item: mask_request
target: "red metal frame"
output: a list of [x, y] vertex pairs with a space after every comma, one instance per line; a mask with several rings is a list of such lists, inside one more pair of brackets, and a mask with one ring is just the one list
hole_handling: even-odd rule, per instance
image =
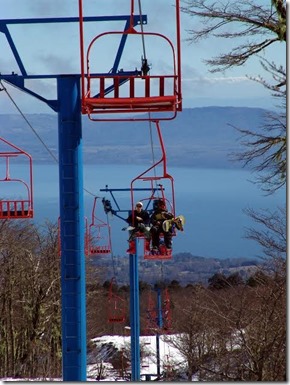
[[[111, 232], [110, 225], [96, 216], [96, 211], [97, 201], [98, 197], [95, 197], [93, 206], [92, 215], [92, 221], [88, 228], [87, 249], [87, 256], [100, 255], [106, 255], [110, 254], [112, 249], [111, 242]], [[108, 230], [106, 235], [105, 230]]]
[[[33, 187], [32, 164], [32, 159], [30, 155], [16, 146], [9, 142], [3, 138], [0, 138], [1, 141], [14, 150], [7, 150], [9, 151], [0, 152], [0, 157], [5, 158], [6, 166], [5, 177], [0, 180], [0, 182], [10, 182], [24, 186], [26, 197], [21, 199], [5, 199], [1, 195], [0, 206], [0, 219], [18, 219], [33, 218]], [[17, 178], [11, 178], [10, 173], [10, 159], [20, 156], [28, 159], [29, 167], [29, 173], [28, 182]]]
[[108, 322], [111, 323], [121, 323], [125, 322], [126, 318], [126, 313], [125, 300], [119, 296], [114, 292], [114, 285], [116, 288], [117, 284], [114, 276], [111, 280], [109, 290], [109, 301], [108, 318]]
[[[136, 113], [172, 113], [168, 116], [158, 115], [158, 120], [170, 120], [176, 117], [177, 112], [182, 110], [181, 84], [180, 23], [180, 11], [179, 0], [176, 0], [176, 40], [177, 56], [174, 47], [171, 41], [165, 36], [159, 33], [145, 32], [139, 32], [134, 29], [133, 24], [134, 0], [131, 0], [131, 24], [128, 30], [124, 31], [119, 31], [105, 32], [98, 35], [93, 39], [89, 45], [85, 56], [84, 40], [83, 11], [82, 0], [79, 0], [80, 38], [81, 66], [82, 113], [87, 115], [91, 120], [114, 121], [141, 121], [148, 120], [148, 117], [136, 116]], [[97, 40], [107, 35], [140, 35], [140, 39], [144, 39], [145, 36], [153, 36], [164, 39], [168, 44], [172, 52], [173, 73], [169, 75], [157, 75], [153, 76], [145, 74], [138, 73], [131, 75], [122, 74], [121, 70], [118, 74], [94, 75], [90, 73], [90, 56], [91, 50]], [[128, 115], [124, 118], [117, 117], [103, 118], [99, 114], [119, 114], [124, 112]], [[136, 82], [143, 81], [143, 88], [140, 96], [136, 96]], [[151, 93], [151, 89], [154, 82], [158, 82], [158, 91], [156, 96]], [[124, 91], [123, 84], [128, 83], [127, 91], [125, 96], [121, 95], [120, 90]], [[92, 83], [96, 91], [92, 96]]]

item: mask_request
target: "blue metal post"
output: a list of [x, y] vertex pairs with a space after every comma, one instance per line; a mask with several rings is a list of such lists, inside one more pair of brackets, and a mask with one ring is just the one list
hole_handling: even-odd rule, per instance
[[59, 108], [58, 120], [59, 130], [59, 180], [60, 204], [61, 250], [61, 290], [62, 312], [62, 347], [63, 381], [86, 381], [86, 307], [85, 274], [84, 241], [84, 216], [83, 193], [82, 150], [82, 135], [80, 101], [80, 85], [79, 76], [68, 76], [58, 78], [57, 85]]
[[[161, 329], [163, 325], [162, 313], [161, 298], [161, 292], [160, 288], [157, 288], [157, 321], [158, 329]], [[160, 338], [158, 330], [157, 329], [156, 338], [156, 353], [157, 371], [157, 375], [159, 378], [161, 373], [160, 370], [160, 343], [159, 345]]]
[[139, 241], [136, 237], [135, 242], [136, 254], [130, 254], [129, 257], [130, 283], [130, 316], [131, 338], [131, 381], [140, 381], [140, 344], [139, 340], [140, 332], [140, 320], [139, 297], [139, 288], [138, 265], [138, 255]]

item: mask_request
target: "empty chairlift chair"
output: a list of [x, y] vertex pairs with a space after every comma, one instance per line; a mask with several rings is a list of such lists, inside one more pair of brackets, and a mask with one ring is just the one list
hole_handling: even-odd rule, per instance
[[[181, 76], [180, 53], [180, 39], [179, 0], [176, 0], [176, 42], [175, 46], [167, 37], [159, 33], [144, 32], [142, 15], [135, 17], [134, 12], [134, 0], [131, 0], [131, 15], [123, 31], [112, 31], [99, 34], [91, 41], [85, 54], [84, 39], [84, 22], [82, 0], [79, 0], [80, 26], [81, 75], [82, 103], [82, 113], [87, 115], [92, 120], [115, 121], [126, 121], [133, 120], [138, 121], [147, 120], [149, 118], [139, 113], [158, 113], [154, 117], [160, 120], [167, 120], [175, 118], [177, 112], [182, 110], [181, 101]], [[160, 41], [160, 44], [167, 46], [169, 58], [166, 66], [172, 68], [170, 74], [149, 74], [150, 70], [146, 58], [141, 61], [140, 70], [127, 71], [117, 70], [125, 44], [130, 40], [138, 38], [144, 44], [145, 39], [153, 38]], [[99, 42], [106, 37], [114, 39], [120, 36], [120, 46], [113, 66], [109, 73], [103, 73], [93, 72], [93, 68], [99, 67], [92, 53], [98, 43], [100, 47], [106, 46], [106, 42]], [[118, 114], [118, 116], [105, 117], [104, 114]], [[142, 30], [137, 32], [136, 22]], [[163, 56], [156, 58], [156, 62], [164, 57]], [[160, 50], [164, 56], [164, 51], [160, 47]], [[137, 23], [136, 19], [141, 20]], [[153, 44], [158, 45], [158, 42]]]
[[108, 314], [108, 322], [111, 323], [124, 323], [126, 319], [126, 313], [125, 300], [119, 296], [116, 292], [117, 288], [117, 283], [115, 278], [114, 276], [111, 280], [109, 289], [109, 293]]
[[[32, 166], [32, 159], [30, 155], [16, 146], [4, 139], [0, 137], [0, 163], [3, 159], [2, 168], [4, 171], [4, 177], [0, 181], [3, 187], [1, 188], [0, 205], [0, 219], [18, 219], [33, 218], [33, 211]], [[16, 176], [18, 170], [19, 175], [23, 173], [23, 180]], [[11, 161], [15, 159], [13, 166]], [[11, 175], [13, 170], [13, 176]]]
[[88, 243], [87, 252], [88, 256], [101, 255], [106, 255], [110, 254], [112, 250], [111, 243], [111, 235], [110, 226], [108, 222], [101, 219], [96, 215], [97, 201], [98, 197], [95, 197], [93, 206], [92, 215], [92, 220], [89, 226], [88, 231], [88, 240], [87, 238]]

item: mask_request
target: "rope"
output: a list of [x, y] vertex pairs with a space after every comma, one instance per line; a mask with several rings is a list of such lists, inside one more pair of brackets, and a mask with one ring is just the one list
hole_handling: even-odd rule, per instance
[[[144, 31], [143, 26], [142, 13], [141, 0], [138, 0], [139, 11], [140, 19], [140, 26], [142, 34], [142, 44], [143, 50], [144, 62], [147, 64], [146, 52], [145, 43]], [[148, 119], [149, 124], [150, 140], [151, 148], [151, 152], [153, 164], [155, 163], [155, 157], [153, 143], [152, 127], [152, 123], [150, 117], [151, 117], [151, 113], [149, 111], [148, 113], [149, 121]], [[154, 166], [154, 177], [156, 177], [156, 170]], [[157, 189], [157, 183], [155, 179], [155, 186]]]
[[[152, 125], [152, 123], [150, 119], [149, 121], [149, 125], [150, 139], [151, 151], [152, 161], [154, 165], [155, 163], [155, 156], [153, 142]], [[154, 177], [156, 178], [156, 171], [156, 167], [153, 168]], [[158, 186], [157, 181], [155, 178], [155, 184], [156, 190]], [[159, 193], [157, 189], [157, 191], [157, 196]], [[148, 112], [150, 118], [150, 111], [149, 113]]]
[[142, 13], [141, 4], [141, 0], [138, 0], [139, 9], [140, 21], [141, 25], [140, 23], [140, 26], [142, 34], [142, 42], [143, 50], [144, 60], [146, 60], [146, 56], [145, 43], [144, 32], [143, 28]]
[[[109, 232], [110, 242], [111, 248], [111, 252], [112, 264], [114, 277], [118, 278], [117, 277], [116, 268], [115, 262], [115, 258], [114, 255], [112, 242], [111, 237], [111, 232]], [[107, 218], [107, 222], [110, 229], [109, 213], [106, 213]]]

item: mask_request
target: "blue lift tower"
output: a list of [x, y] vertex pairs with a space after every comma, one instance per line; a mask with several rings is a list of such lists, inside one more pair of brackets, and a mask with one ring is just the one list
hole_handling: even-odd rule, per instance
[[[147, 16], [143, 14], [134, 14], [134, 0], [127, 0], [132, 9], [130, 15], [108, 16], [83, 16], [83, 0], [78, 0], [79, 17], [12, 19], [0, 20], [0, 31], [6, 39], [16, 63], [19, 73], [0, 74], [0, 80], [7, 83], [47, 104], [58, 116], [60, 229], [61, 241], [61, 280], [63, 381], [86, 381], [86, 287], [84, 246], [85, 232], [84, 225], [82, 135], [82, 113], [94, 121], [126, 121], [155, 120], [157, 115], [159, 120], [167, 120], [175, 118], [177, 112], [182, 110], [181, 84], [179, 0], [175, 0], [176, 26], [176, 46], [167, 37], [157, 33], [143, 32], [143, 25], [147, 24]], [[57, 24], [58, 23], [78, 23], [80, 38], [80, 73], [46, 74], [29, 74], [21, 58], [10, 31], [13, 25]], [[155, 36], [162, 39], [168, 46], [172, 60], [172, 74], [150, 75], [150, 67], [145, 56], [142, 58], [140, 70], [135, 69], [128, 71], [119, 67], [128, 36], [139, 36], [143, 42], [145, 37]], [[132, 290], [130, 299], [131, 336], [132, 362], [132, 381], [140, 381], [140, 365], [139, 336], [140, 332], [138, 278], [138, 245], [136, 245], [136, 255], [130, 255], [130, 282]], [[91, 69], [90, 55], [95, 42], [109, 34], [119, 38], [119, 44], [109, 72], [103, 73]], [[124, 29], [120, 31], [104, 32], [96, 36], [86, 48], [83, 26], [93, 22], [116, 22], [124, 22]], [[48, 99], [28, 86], [34, 80], [47, 80], [50, 79], [56, 81], [57, 99]], [[141, 94], [137, 94], [137, 90], [141, 84]], [[96, 0], [95, 9], [101, 8]], [[153, 92], [153, 87], [157, 83], [157, 91]], [[106, 117], [111, 114], [118, 117]], [[128, 117], [132, 112], [135, 117]], [[123, 94], [126, 87], [127, 93]]]
[[[61, 291], [62, 313], [62, 343], [63, 381], [86, 381], [86, 289], [84, 243], [84, 230], [83, 177], [82, 144], [81, 95], [80, 88], [80, 74], [63, 74], [47, 75], [43, 74], [29, 75], [23, 63], [10, 33], [9, 28], [13, 25], [42, 24], [49, 23], [79, 23], [79, 17], [62, 18], [9, 19], [0, 21], [0, 32], [5, 36], [18, 67], [20, 73], [0, 74], [0, 80], [7, 83], [47, 104], [50, 108], [58, 114], [59, 170], [59, 190], [61, 237]], [[57, 100], [49, 100], [26, 86], [27, 81], [37, 79], [56, 79], [57, 89]], [[83, 22], [124, 21], [125, 27], [129, 24], [131, 15], [126, 16], [84, 17]], [[118, 68], [119, 63], [125, 44], [126, 39], [122, 39], [120, 43], [113, 68]], [[135, 26], [141, 21], [136, 15], [133, 20]], [[147, 17], [143, 14], [143, 23], [147, 21]]]

